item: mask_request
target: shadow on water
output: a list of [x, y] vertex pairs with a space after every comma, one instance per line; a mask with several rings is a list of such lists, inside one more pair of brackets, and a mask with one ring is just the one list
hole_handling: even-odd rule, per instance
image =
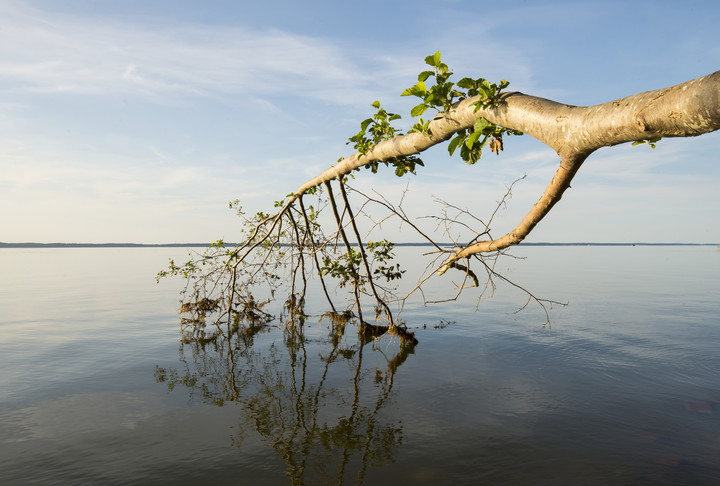
[[297, 308], [281, 318], [282, 326], [272, 325], [272, 317], [261, 311], [261, 305], [246, 307], [227, 322], [220, 324], [206, 324], [206, 315], [215, 310], [213, 301], [182, 309], [191, 316], [183, 318], [180, 351], [182, 365], [178, 369], [156, 367], [155, 380], [166, 384], [170, 390], [186, 389], [192, 399], [220, 407], [235, 406], [239, 417], [229, 444], [242, 449], [246, 438], [255, 432], [264, 444], [273, 449], [286, 465], [286, 474], [294, 484], [362, 484], [369, 468], [378, 468], [395, 462], [394, 454], [403, 440], [402, 424], [391, 414], [383, 414], [383, 409], [391, 402], [395, 373], [414, 351], [415, 344], [396, 339], [374, 339], [352, 332], [345, 332], [352, 319], [349, 314], [325, 314], [320, 318], [318, 326], [307, 325], [305, 315]]

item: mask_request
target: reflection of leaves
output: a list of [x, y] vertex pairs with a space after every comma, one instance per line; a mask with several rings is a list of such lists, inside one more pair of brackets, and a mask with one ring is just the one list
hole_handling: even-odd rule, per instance
[[[357, 482], [361, 484], [367, 467], [377, 467], [394, 462], [393, 453], [402, 442], [402, 428], [396, 424], [382, 422], [377, 414], [389, 401], [395, 372], [413, 351], [414, 345], [401, 343], [399, 351], [389, 359], [368, 345], [371, 340], [342, 336], [349, 316], [337, 314], [321, 320], [329, 325], [327, 338], [309, 340], [300, 333], [286, 330], [281, 339], [275, 338], [266, 322], [234, 320], [226, 326], [214, 326], [211, 342], [200, 323], [201, 332], [186, 331], [181, 346], [184, 371], [156, 367], [155, 379], [172, 390], [182, 386], [205, 403], [222, 406], [229, 402], [241, 404], [241, 419], [231, 444], [240, 447], [249, 430], [253, 429], [286, 461], [288, 474], [295, 484], [326, 482], [342, 483], [353, 473], [357, 474]], [[346, 388], [333, 387], [327, 379], [330, 372], [337, 379], [337, 373], [347, 373]], [[385, 371], [377, 367], [377, 359], [387, 360]], [[266, 347], [260, 347], [260, 334]]]
[[354, 426], [354, 421], [346, 417], [341, 417], [335, 426], [330, 427], [326, 424], [322, 427], [319, 434], [321, 442], [327, 449], [332, 450], [337, 448], [341, 448], [355, 450], [359, 450], [364, 438], [357, 432]]
[[351, 360], [353, 357], [356, 351], [352, 349], [341, 349], [337, 352], [339, 352], [340, 356], [347, 360]]

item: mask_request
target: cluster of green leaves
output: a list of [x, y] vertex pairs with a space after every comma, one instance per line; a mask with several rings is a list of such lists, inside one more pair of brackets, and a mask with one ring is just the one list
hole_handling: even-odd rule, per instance
[[459, 146], [461, 157], [466, 163], [473, 165], [481, 158], [483, 149], [487, 144], [491, 151], [497, 155], [503, 148], [503, 135], [507, 133], [511, 135], [522, 135], [522, 131], [510, 130], [494, 124], [482, 117], [478, 117], [472, 129], [464, 129], [457, 132], [448, 145], [449, 154], [452, 156]]
[[[231, 248], [226, 248], [224, 240], [221, 239], [208, 245], [208, 251], [200, 258], [191, 259], [184, 263], [180, 264], [175, 263], [174, 259], [170, 259], [167, 270], [161, 270], [156, 276], [157, 282], [162, 278], [180, 275], [187, 279], [192, 277], [202, 269], [200, 267], [214, 264], [217, 258], [224, 258], [223, 265], [235, 256]], [[215, 250], [211, 255], [210, 250]]]
[[406, 157], [402, 157], [379, 161], [374, 161], [365, 165], [364, 168], [369, 168], [373, 173], [377, 172], [380, 163], [386, 166], [394, 166], [396, 176], [401, 177], [408, 173], [416, 174], [416, 166], [424, 166], [423, 160], [416, 156], [408, 156]]
[[238, 216], [243, 217], [244, 213], [244, 212], [239, 199], [235, 199], [235, 200], [229, 202], [229, 209], [231, 209], [235, 211]]
[[196, 271], [197, 267], [194, 261], [190, 260], [185, 263], [180, 265], [176, 264], [174, 260], [170, 258], [169, 262], [168, 269], [159, 271], [156, 277], [157, 282], [162, 278], [172, 276], [181, 275], [186, 278]]
[[369, 241], [365, 248], [371, 253], [374, 263], [380, 263], [374, 270], [372, 274], [384, 277], [388, 282], [401, 278], [405, 270], [401, 270], [399, 264], [390, 264], [394, 257], [393, 249], [395, 244], [386, 240], [378, 242]]
[[360, 251], [353, 248], [349, 248], [348, 252], [340, 256], [334, 260], [327, 256], [323, 258], [323, 266], [320, 270], [321, 277], [328, 275], [339, 280], [339, 286], [344, 287], [347, 285], [363, 287], [366, 279], [360, 275], [359, 269], [362, 259]]
[[[433, 70], [423, 71], [418, 76], [418, 83], [402, 92], [401, 96], [416, 96], [423, 100], [411, 110], [411, 116], [417, 117], [423, 114], [427, 109], [432, 108], [439, 113], [447, 112], [455, 103], [470, 97], [480, 96], [479, 100], [474, 103], [476, 110], [493, 106], [497, 106], [502, 89], [506, 88], [510, 83], [503, 79], [499, 84], [491, 83], [483, 78], [472, 79], [466, 76], [456, 83], [449, 81], [453, 74], [445, 63], [441, 62], [441, 55], [439, 51], [433, 55], [426, 57], [425, 61]], [[426, 81], [433, 76], [436, 82], [428, 87]]]
[[361, 122], [361, 129], [357, 134], [349, 138], [349, 143], [354, 143], [354, 147], [360, 154], [365, 155], [372, 146], [384, 140], [390, 139], [399, 134], [399, 130], [391, 125], [392, 122], [401, 118], [400, 115], [388, 112], [383, 108], [377, 99], [371, 105], [378, 110], [372, 117]]
[[[181, 275], [185, 278], [190, 277], [200, 269], [198, 265], [203, 266], [211, 263], [212, 257], [207, 255], [200, 259], [191, 259], [182, 264], [176, 264], [174, 259], [170, 259], [167, 270], [161, 270], [156, 276], [156, 280], [158, 281], [162, 278], [173, 276]], [[227, 256], [231, 256], [231, 250], [224, 250], [225, 242], [221, 239], [215, 242], [210, 244], [208, 248], [212, 249], [223, 250], [223, 255]]]
[[[454, 103], [467, 97], [466, 93], [455, 89], [455, 83], [449, 80], [453, 73], [449, 71], [448, 66], [442, 62], [439, 50], [433, 55], [425, 57], [425, 63], [434, 69], [419, 73], [417, 84], [403, 91], [401, 96], [415, 96], [421, 98], [422, 102], [411, 109], [411, 116], [418, 117], [424, 113], [428, 108], [434, 108], [439, 114], [449, 109]], [[435, 83], [428, 88], [426, 82], [431, 77], [435, 77]], [[463, 78], [463, 81], [471, 78]]]
[[[323, 266], [320, 270], [321, 277], [328, 275], [339, 280], [339, 287], [356, 286], [362, 290], [367, 281], [367, 277], [362, 275], [359, 269], [362, 264], [362, 255], [360, 249], [350, 248], [348, 252], [335, 259], [328, 256], [323, 258]], [[373, 271], [374, 276], [384, 277], [387, 282], [401, 278], [405, 271], [400, 269], [400, 264], [392, 264], [394, 243], [385, 240], [377, 242], [368, 242], [364, 249], [369, 253], [369, 259], [375, 267]]]
[[[455, 104], [468, 98], [477, 97], [473, 105], [476, 111], [498, 106], [501, 93], [509, 84], [507, 80], [502, 80], [498, 83], [492, 83], [483, 78], [464, 77], [456, 83], [450, 80], [453, 74], [441, 59], [441, 54], [438, 52], [425, 58], [425, 63], [433, 69], [420, 72], [416, 84], [402, 92], [401, 96], [414, 96], [423, 100], [419, 104], [413, 107], [410, 113], [412, 117], [419, 117], [432, 107], [439, 117], [448, 112]], [[478, 117], [473, 128], [460, 130], [451, 141], [448, 148], [451, 157], [459, 147], [461, 158], [469, 164], [474, 164], [481, 158], [483, 148], [489, 146], [490, 150], [497, 154], [503, 149], [503, 134], [522, 135], [520, 131], [507, 129], [494, 124], [482, 117]], [[377, 109], [377, 113], [361, 123], [360, 131], [349, 139], [361, 157], [367, 154], [373, 146], [385, 140], [389, 140], [401, 133], [398, 129], [392, 126], [392, 122], [401, 119], [400, 115], [388, 112], [383, 108], [378, 100], [371, 105]], [[423, 166], [422, 160], [415, 155], [380, 161], [372, 161], [363, 166], [377, 173], [380, 164], [395, 167], [395, 175], [402, 176], [409, 172], [414, 174], [417, 165]], [[419, 118], [409, 131], [431, 136], [430, 121]]]
[[[385, 140], [389, 140], [402, 133], [399, 129], [391, 125], [392, 122], [401, 118], [400, 115], [388, 112], [381, 106], [380, 102], [376, 100], [371, 104], [378, 111], [370, 118], [366, 119], [361, 123], [359, 132], [355, 135], [349, 138], [349, 143], [354, 143], [353, 147], [363, 156], [375, 145]], [[372, 161], [367, 163], [364, 167], [370, 169], [373, 173], [377, 173], [380, 164], [387, 166], [392, 165], [395, 169], [395, 174], [400, 177], [407, 173], [411, 173], [415, 174], [416, 166], [424, 166], [422, 160], [416, 156], [408, 156], [379, 161]]]
[[[504, 79], [499, 84], [491, 83], [483, 78], [463, 78], [456, 83], [450, 81], [452, 74], [446, 64], [441, 61], [441, 55], [439, 51], [425, 58], [425, 63], [434, 69], [422, 72], [418, 76], [418, 83], [402, 92], [402, 96], [415, 96], [421, 99], [421, 103], [412, 108], [410, 116], [419, 117], [428, 109], [433, 108], [440, 114], [448, 111], [455, 103], [471, 97], [480, 97], [474, 104], [476, 110], [497, 106], [499, 102], [501, 91], [510, 84]], [[493, 152], [497, 154], [502, 148], [502, 134], [521, 135], [519, 131], [506, 129], [491, 123], [483, 117], [478, 117], [473, 128], [462, 130], [454, 137], [449, 145], [448, 150], [451, 156], [460, 147], [460, 153], [463, 160], [472, 165], [481, 157], [483, 147], [488, 144]], [[410, 131], [431, 135], [428, 122], [420, 118]], [[434, 84], [428, 86], [427, 80], [434, 77]]]

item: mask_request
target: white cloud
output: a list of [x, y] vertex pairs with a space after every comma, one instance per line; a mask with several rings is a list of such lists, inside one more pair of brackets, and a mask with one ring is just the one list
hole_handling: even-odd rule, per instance
[[[38, 10], [13, 2], [0, 6], [0, 82], [11, 90], [25, 92], [59, 92], [85, 94], [119, 94], [148, 97], [164, 97], [180, 95], [207, 95], [215, 93], [239, 93], [254, 97], [299, 96], [339, 103], [353, 102], [374, 73], [366, 73], [342, 50], [326, 40], [274, 30], [259, 31], [244, 27], [208, 27], [193, 25], [157, 26], [124, 24], [116, 21], [67, 17]], [[362, 93], [365, 101], [370, 98], [369, 93]]]
[[[123, 22], [109, 18], [71, 16], [37, 9], [18, 2], [10, 1], [0, 5], [0, 83], [16, 92], [60, 93], [137, 96], [157, 100], [193, 95], [200, 96], [238, 94], [252, 98], [274, 100], [281, 97], [301, 97], [336, 104], [355, 104], [366, 106], [375, 99], [391, 96], [402, 105], [407, 100], [397, 100], [398, 93], [413, 82], [417, 73], [425, 68], [422, 58], [431, 52], [417, 53], [414, 49], [377, 51], [359, 45], [345, 46], [327, 38], [300, 35], [275, 29], [257, 29], [247, 26], [227, 26], [180, 23], [152, 25]], [[523, 52], [483, 38], [484, 50], [493, 52], [494, 56], [468, 56], [466, 45], [434, 32], [427, 44], [448, 46], [444, 58], [449, 63], [457, 63], [457, 75], [482, 75], [492, 78], [507, 77], [525, 87], [529, 84], [530, 63]], [[473, 28], [471, 37], [479, 42], [484, 34]]]

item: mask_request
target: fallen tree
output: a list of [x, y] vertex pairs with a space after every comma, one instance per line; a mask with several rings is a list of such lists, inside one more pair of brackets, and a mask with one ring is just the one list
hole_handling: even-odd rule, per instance
[[[289, 326], [302, 328], [308, 275], [318, 275], [333, 315], [352, 312], [362, 334], [391, 333], [409, 341], [415, 338], [400, 325], [389, 304], [396, 301], [399, 313], [407, 298], [420, 289], [426, 280], [454, 269], [465, 274], [458, 293], [469, 286], [493, 289], [495, 279], [508, 280], [495, 271], [494, 263], [503, 250], [522, 242], [561, 198], [585, 160], [597, 149], [629, 142], [654, 145], [660, 138], [697, 136], [720, 129], [720, 71], [668, 88], [646, 92], [591, 107], [572, 106], [517, 92], [505, 92], [506, 80], [496, 84], [481, 78], [463, 78], [456, 83], [450, 80], [452, 74], [437, 53], [424, 59], [431, 69], [418, 74], [418, 82], [401, 94], [420, 98], [420, 103], [411, 110], [411, 117], [421, 117], [428, 109], [436, 112], [431, 120], [418, 119], [408, 133], [402, 134], [392, 123], [401, 117], [385, 110], [377, 101], [372, 104], [378, 112], [361, 123], [360, 131], [348, 139], [357, 151], [309, 180], [276, 204], [276, 211], [246, 217], [238, 200], [230, 204], [244, 220], [244, 241], [232, 248], [220, 241], [180, 266], [171, 261], [168, 269], [159, 275], [184, 275], [188, 280], [185, 296], [186, 306], [212, 302], [218, 324], [260, 307], [252, 292], [261, 285], [273, 290], [285, 282], [290, 286], [286, 305]], [[430, 147], [447, 141], [450, 155], [458, 152], [467, 163], [474, 164], [487, 150], [499, 154], [508, 136], [528, 134], [553, 149], [559, 155], [559, 167], [538, 201], [512, 230], [497, 238], [491, 237], [491, 224], [498, 207], [485, 222], [456, 207], [455, 216], [437, 216], [445, 226], [466, 225], [458, 216], [470, 216], [476, 223], [471, 241], [442, 245], [432, 239], [401, 209], [384, 198], [362, 194], [348, 186], [348, 176], [364, 168], [376, 172], [383, 166], [393, 167], [398, 177], [413, 172], [424, 164], [418, 155]], [[350, 192], [364, 200], [358, 207], [364, 213], [365, 204], [377, 205], [433, 246], [436, 263], [404, 296], [397, 296], [392, 285], [404, 272], [393, 261], [393, 244], [386, 240], [365, 242], [357, 224], [359, 212], [348, 196]], [[328, 278], [349, 291], [351, 298], [350, 309], [338, 310], [328, 289]], [[374, 299], [376, 325], [364, 318], [361, 300], [365, 295]], [[329, 207], [333, 216], [329, 232], [319, 220], [320, 212]], [[528, 297], [544, 307], [547, 302], [526, 291]], [[484, 272], [484, 287], [480, 282], [478, 268]], [[307, 198], [318, 198], [314, 204], [306, 204]]]

